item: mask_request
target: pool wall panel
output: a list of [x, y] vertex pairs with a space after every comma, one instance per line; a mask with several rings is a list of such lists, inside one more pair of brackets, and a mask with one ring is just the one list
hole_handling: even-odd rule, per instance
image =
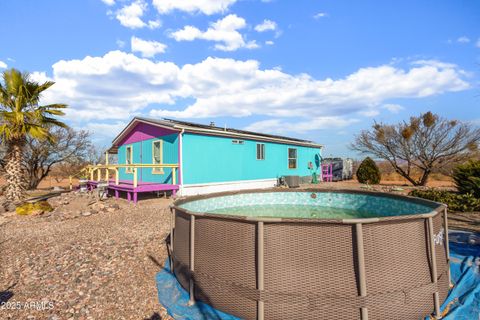
[[[195, 226], [195, 274], [199, 276], [196, 280], [196, 287], [195, 298], [227, 312], [242, 318], [250, 319], [255, 318], [256, 310], [256, 302], [238, 293], [241, 287], [255, 288], [256, 284], [255, 235], [255, 224], [237, 221], [229, 221], [198, 217]], [[217, 262], [211, 264], [212, 259]]]
[[[443, 207], [439, 206], [427, 214], [392, 216], [387, 213], [385, 217], [380, 219], [335, 220], [309, 219], [268, 219], [196, 213], [175, 206], [174, 255], [174, 271], [180, 283], [185, 289], [189, 290], [189, 256], [194, 253], [194, 265], [195, 299], [205, 302], [218, 309], [244, 319], [256, 319], [259, 315], [258, 301], [264, 301], [264, 319], [361, 319], [361, 308], [368, 310], [369, 319], [420, 319], [434, 311], [434, 291], [439, 293], [440, 303], [445, 299], [449, 286], [447, 272], [448, 267], [444, 235], [447, 231], [444, 225]], [[189, 245], [191, 216], [195, 216], [194, 251]], [[431, 235], [434, 241], [437, 283], [432, 280], [433, 268]], [[263, 243], [263, 269], [259, 263], [259, 243]], [[259, 220], [263, 228], [263, 242], [258, 241]], [[363, 252], [365, 272], [361, 272], [360, 263]], [[365, 279], [366, 295], [362, 295], [361, 284]], [[259, 281], [264, 278], [264, 290], [259, 290]], [[429, 219], [433, 222], [433, 235], [429, 231]], [[415, 203], [422, 204], [420, 200], [405, 197]], [[205, 195], [193, 199], [206, 199]], [[189, 199], [177, 202], [183, 203]]]

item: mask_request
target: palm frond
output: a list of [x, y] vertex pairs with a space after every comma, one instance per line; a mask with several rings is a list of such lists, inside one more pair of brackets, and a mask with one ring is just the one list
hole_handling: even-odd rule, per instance
[[52, 81], [47, 81], [41, 84], [31, 80], [29, 74], [25, 72], [21, 72], [15, 69], [5, 70], [2, 74], [3, 82], [0, 86], [0, 134], [2, 141], [7, 141], [13, 139], [23, 139], [29, 136], [36, 139], [51, 141], [50, 129], [55, 126], [64, 128], [69, 127], [54, 116], [64, 116], [63, 110], [68, 106], [64, 104], [52, 104], [39, 106], [41, 93], [51, 87], [55, 83]]

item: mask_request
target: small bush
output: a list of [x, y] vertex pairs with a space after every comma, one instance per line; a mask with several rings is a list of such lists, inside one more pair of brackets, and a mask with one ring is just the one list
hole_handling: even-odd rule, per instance
[[409, 193], [409, 195], [429, 200], [446, 204], [451, 211], [463, 212], [480, 211], [480, 199], [476, 198], [476, 197], [469, 193], [465, 194], [456, 193], [451, 191], [441, 190], [427, 189], [429, 190], [414, 190]]
[[40, 202], [32, 203], [25, 203], [21, 205], [16, 208], [16, 213], [20, 215], [22, 215], [41, 214], [45, 212], [49, 212], [53, 210], [53, 207], [46, 201], [38, 201]]
[[366, 157], [362, 162], [358, 168], [356, 174], [357, 178], [360, 183], [377, 184], [380, 182], [381, 178], [380, 170], [379, 169], [375, 162], [370, 157]]
[[457, 166], [453, 171], [453, 178], [455, 182], [457, 188], [460, 193], [465, 194], [473, 194], [475, 197], [480, 198], [480, 160], [475, 161], [470, 161], [464, 164]]

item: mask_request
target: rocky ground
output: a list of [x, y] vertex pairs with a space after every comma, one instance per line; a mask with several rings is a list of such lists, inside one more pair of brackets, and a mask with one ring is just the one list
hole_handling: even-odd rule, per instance
[[[169, 231], [169, 209], [170, 199], [158, 198], [141, 200], [136, 206], [124, 200], [109, 199], [100, 201], [92, 194], [71, 193], [63, 194], [48, 200], [55, 209], [51, 212], [39, 212], [34, 216], [20, 216], [12, 212], [0, 213], [0, 303], [0, 319], [170, 319], [158, 303], [155, 276], [166, 259], [164, 240]], [[480, 231], [480, 213], [450, 214], [450, 227], [468, 230]], [[303, 186], [332, 189], [366, 189], [363, 185], [346, 182]], [[373, 186], [372, 190], [404, 194], [408, 192], [408, 187]]]
[[159, 271], [166, 258], [166, 252], [163, 240], [169, 231], [169, 206], [171, 199], [155, 199], [143, 200], [136, 206], [123, 200], [95, 201], [95, 197], [79, 194], [68, 193], [48, 200], [56, 210], [35, 216], [20, 216], [13, 213], [3, 213], [0, 223], [0, 301], [4, 302], [0, 307], [0, 319], [165, 319], [165, 312], [158, 302], [154, 275]]

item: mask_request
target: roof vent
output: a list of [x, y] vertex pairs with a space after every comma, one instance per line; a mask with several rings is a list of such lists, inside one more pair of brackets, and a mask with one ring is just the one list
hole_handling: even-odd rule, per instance
[[215, 127], [215, 122], [211, 121], [210, 124], [211, 127]]

